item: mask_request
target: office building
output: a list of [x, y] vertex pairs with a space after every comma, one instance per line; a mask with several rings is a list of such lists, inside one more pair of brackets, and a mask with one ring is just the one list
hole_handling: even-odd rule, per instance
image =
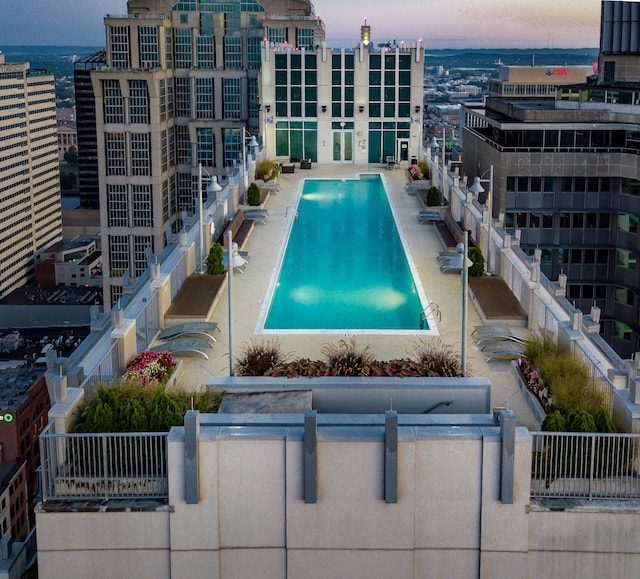
[[622, 357], [629, 357], [640, 348], [640, 278], [637, 263], [640, 250], [638, 219], [640, 212], [640, 113], [640, 46], [637, 41], [640, 28], [637, 3], [606, 1], [602, 3], [602, 25], [597, 78], [585, 83], [559, 87], [555, 99], [488, 98], [484, 110], [466, 108], [462, 170], [469, 184], [493, 165], [493, 217], [504, 215], [504, 225], [509, 234], [519, 230], [521, 246], [529, 254], [540, 248], [543, 274], [552, 279], [568, 275], [568, 298], [586, 313], [594, 304], [601, 309], [601, 334]]
[[0, 213], [2, 217], [0, 228], [0, 299], [34, 279], [36, 258], [46, 247], [62, 238], [58, 150], [54, 76], [42, 70], [31, 70], [29, 63], [6, 63], [4, 55], [0, 54], [0, 99], [3, 103], [0, 112], [0, 134], [2, 142], [0, 157]]
[[498, 73], [498, 79], [488, 79], [488, 91], [490, 96], [541, 98], [546, 97], [554, 97], [558, 86], [582, 83], [586, 82], [587, 78], [595, 74], [594, 67], [590, 66], [500, 66]]
[[100, 209], [101, 213], [105, 310], [110, 308], [119, 298], [127, 278], [137, 278], [147, 270], [149, 253], [158, 254], [166, 246], [168, 237], [182, 228], [181, 212], [193, 213], [197, 200], [199, 163], [206, 176], [226, 177], [227, 169], [241, 163], [249, 134], [257, 132], [260, 104], [258, 85], [262, 42], [287, 43], [295, 47], [314, 47], [324, 40], [324, 26], [308, 1], [280, 0], [265, 3], [233, 1], [225, 4], [209, 1], [129, 0], [127, 16], [106, 16], [107, 64], [91, 73], [95, 97]]
[[78, 181], [81, 207], [89, 209], [97, 209], [99, 205], [99, 182], [97, 150], [96, 117], [96, 105], [91, 78], [91, 71], [106, 66], [106, 50], [101, 50], [88, 56], [79, 59], [74, 62], [74, 84], [76, 107], [76, 122], [78, 165]]
[[422, 138], [423, 66], [423, 46], [421, 42], [396, 44], [375, 49], [372, 44], [361, 43], [353, 50], [329, 49], [325, 45], [309, 50], [295, 50], [289, 45], [264, 42], [261, 88], [264, 110], [262, 116], [266, 156], [282, 157], [295, 162], [305, 159], [321, 163], [380, 163], [389, 158], [401, 163], [408, 163], [420, 157]]

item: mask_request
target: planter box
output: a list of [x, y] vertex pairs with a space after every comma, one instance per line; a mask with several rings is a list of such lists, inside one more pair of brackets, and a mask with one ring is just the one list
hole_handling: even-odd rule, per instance
[[512, 373], [519, 387], [523, 393], [526, 401], [536, 420], [540, 425], [546, 416], [546, 413], [538, 399], [528, 388], [524, 376], [519, 368], [518, 361], [514, 360], [511, 363]]

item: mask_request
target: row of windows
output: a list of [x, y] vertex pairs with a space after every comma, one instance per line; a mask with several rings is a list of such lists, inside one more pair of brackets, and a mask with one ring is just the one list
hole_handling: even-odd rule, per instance
[[507, 191], [519, 193], [540, 192], [574, 192], [578, 193], [593, 192], [601, 192], [608, 193], [612, 190], [611, 178], [607, 177], [556, 177], [542, 176], [524, 177], [508, 176], [506, 181]]
[[521, 84], [517, 85], [511, 84], [504, 84], [502, 87], [502, 95], [553, 95], [556, 91], [556, 87], [552, 85], [542, 84]]
[[541, 212], [507, 212], [505, 215], [505, 227], [510, 228], [516, 227], [519, 229], [525, 229], [529, 228], [534, 229], [540, 228], [545, 229], [553, 229], [555, 220], [561, 229], [592, 229], [596, 228], [609, 229], [610, 225], [610, 213], [586, 213], [578, 212], [574, 213], [564, 212], [559, 213]]

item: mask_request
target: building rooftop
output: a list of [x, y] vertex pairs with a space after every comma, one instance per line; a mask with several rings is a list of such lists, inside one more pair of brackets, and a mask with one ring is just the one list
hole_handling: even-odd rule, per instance
[[3, 410], [12, 410], [18, 407], [26, 395], [28, 391], [44, 374], [44, 369], [18, 368], [12, 369], [0, 369], [0, 408]]

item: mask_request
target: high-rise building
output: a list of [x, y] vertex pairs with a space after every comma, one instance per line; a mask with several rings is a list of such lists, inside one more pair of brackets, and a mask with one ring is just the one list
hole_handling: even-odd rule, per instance
[[78, 162], [78, 178], [81, 204], [83, 208], [97, 209], [99, 205], [99, 186], [96, 123], [96, 105], [91, 78], [91, 71], [106, 65], [106, 50], [102, 50], [74, 62], [74, 83], [76, 107], [76, 123]]
[[504, 215], [504, 226], [508, 232], [520, 231], [522, 249], [529, 254], [541, 249], [543, 272], [551, 279], [567, 274], [567, 298], [586, 313], [595, 304], [602, 310], [601, 330], [604, 337], [621, 356], [627, 358], [640, 348], [640, 275], [637, 264], [640, 253], [638, 222], [640, 211], [640, 46], [640, 16], [635, 2], [605, 1], [602, 5], [602, 24], [597, 78], [584, 83], [558, 87], [555, 99], [488, 98], [484, 110], [466, 108], [462, 170], [470, 182], [493, 165], [493, 216]]
[[167, 236], [182, 228], [180, 211], [194, 212], [198, 189], [198, 164], [210, 175], [224, 175], [227, 168], [241, 162], [249, 133], [257, 132], [260, 104], [258, 85], [262, 42], [288, 43], [298, 47], [315, 47], [325, 38], [324, 26], [307, 0], [277, 0], [260, 4], [252, 0], [222, 3], [211, 0], [129, 0], [127, 16], [106, 16], [107, 65], [91, 73], [96, 102], [96, 124], [102, 240], [105, 309], [109, 309], [122, 295], [123, 279], [139, 277], [148, 267], [147, 254], [161, 252], [167, 242]]
[[0, 139], [2, 143], [0, 150], [0, 213], [2, 217], [0, 228], [0, 298], [35, 279], [35, 259], [43, 249], [62, 238], [58, 151], [54, 76], [45, 71], [31, 69], [29, 63], [6, 63], [4, 55], [0, 54]]

